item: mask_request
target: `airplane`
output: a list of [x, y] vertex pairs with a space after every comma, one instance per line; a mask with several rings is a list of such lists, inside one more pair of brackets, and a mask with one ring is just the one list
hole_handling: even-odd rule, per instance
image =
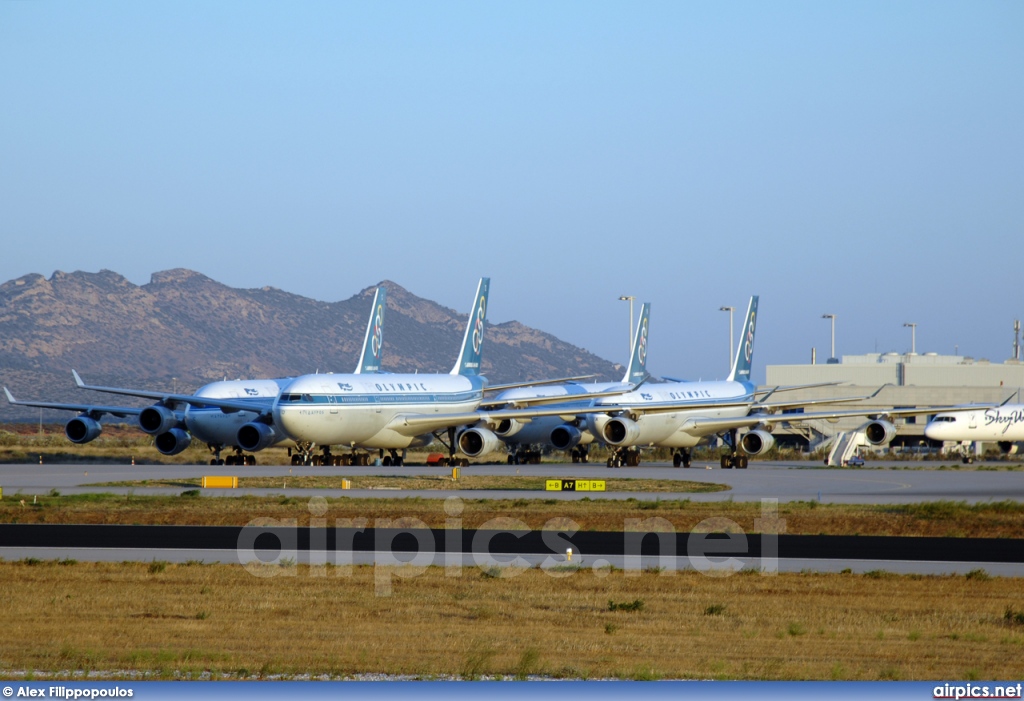
[[[859, 401], [871, 397], [853, 397], [777, 402], [766, 401], [776, 392], [796, 390], [814, 385], [781, 387], [759, 390], [749, 381], [757, 318], [758, 295], [750, 299], [743, 329], [729, 376], [725, 381], [651, 383], [628, 392], [597, 399], [593, 407], [584, 411], [586, 428], [600, 441], [614, 449], [607, 462], [607, 467], [635, 466], [640, 464], [640, 445], [673, 448], [673, 466], [690, 467], [690, 449], [709, 436], [720, 435], [731, 449], [731, 454], [721, 456], [721, 468], [747, 468], [749, 456], [763, 454], [775, 444], [771, 431], [775, 423], [863, 416], [870, 420], [861, 427], [869, 443], [879, 445], [889, 442], [897, 432], [892, 422], [895, 417], [934, 413], [950, 407], [880, 410], [876, 409], [803, 413], [777, 413], [791, 408]], [[737, 434], [740, 427], [750, 429], [741, 437]]]
[[[98, 437], [102, 431], [101, 419], [106, 413], [119, 418], [136, 417], [141, 431], [154, 436], [154, 443], [159, 452], [169, 456], [178, 454], [188, 448], [193, 438], [206, 443], [213, 454], [210, 465], [256, 465], [255, 455], [245, 455], [237, 440], [237, 429], [257, 416], [259, 407], [272, 402], [291, 378], [215, 381], [202, 387], [193, 396], [198, 398], [230, 399], [247, 406], [228, 413], [204, 404], [175, 401], [168, 393], [139, 391], [120, 393], [158, 400], [150, 407], [132, 407], [16, 400], [8, 389], [4, 388], [9, 404], [81, 412], [65, 424], [65, 435], [73, 443], [84, 444]], [[384, 314], [386, 307], [386, 288], [377, 287], [355, 374], [378, 373], [381, 365]], [[221, 459], [221, 451], [228, 446], [235, 448], [235, 454]], [[88, 388], [73, 369], [76, 384], [81, 388]], [[284, 438], [276, 443], [289, 442]]]
[[1024, 441], [1024, 404], [1007, 404], [1012, 395], [999, 407], [974, 407], [963, 410], [938, 413], [927, 424], [924, 431], [927, 438], [938, 441], [957, 441], [961, 443], [961, 459], [965, 464], [973, 463], [973, 457], [966, 451], [971, 442], [996, 442], [1002, 454], [1013, 454], [1017, 452], [1017, 442]]
[[[573, 463], [586, 463], [590, 460], [588, 446], [596, 439], [584, 424], [584, 419], [576, 417], [568, 423], [557, 416], [539, 418], [526, 422], [507, 420], [496, 426], [494, 432], [509, 448], [508, 464], [538, 463], [544, 447], [552, 447], [559, 450], [568, 450]], [[543, 387], [532, 386], [505, 390], [494, 398], [495, 402], [511, 403], [543, 397], [561, 397], [570, 402], [577, 395], [591, 396], [596, 393], [614, 392], [619, 393], [633, 389], [647, 378], [646, 364], [650, 309], [650, 303], [643, 303], [641, 308], [632, 346], [631, 356], [622, 379], [619, 383], [565, 383]], [[531, 450], [532, 446], [541, 446], [541, 450]]]
[[[539, 397], [519, 402], [489, 402], [487, 411], [478, 411], [487, 389], [500, 391], [544, 382], [529, 381], [490, 387], [480, 372], [490, 278], [480, 279], [458, 359], [449, 374], [389, 374], [370, 377], [366, 375], [322, 374], [305, 375], [292, 379], [272, 402], [261, 399], [258, 410], [252, 403], [244, 404], [237, 400], [172, 394], [142, 393], [138, 391], [81, 384], [82, 388], [117, 394], [162, 397], [163, 401], [205, 406], [229, 414], [237, 412], [257, 413], [256, 417], [238, 427], [235, 441], [244, 450], [257, 451], [286, 438], [293, 439], [305, 461], [315, 446], [320, 446], [326, 460], [331, 458], [330, 447], [337, 444], [351, 449], [353, 459], [357, 449], [373, 449], [390, 452], [391, 464], [403, 464], [398, 451], [426, 445], [435, 438], [444, 442], [446, 432], [449, 455], [444, 464], [469, 464], [465, 458], [455, 459], [457, 450], [472, 458], [496, 449], [502, 443], [490, 428], [503, 419], [523, 421], [541, 416], [567, 415], [565, 407], [544, 408], [538, 405], [564, 403], [564, 397]], [[616, 391], [577, 396], [573, 399], [597, 399], [620, 393]], [[572, 378], [561, 378], [546, 382], [564, 382]]]

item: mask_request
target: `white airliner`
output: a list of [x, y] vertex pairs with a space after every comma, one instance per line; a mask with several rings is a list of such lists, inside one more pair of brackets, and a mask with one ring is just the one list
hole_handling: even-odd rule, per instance
[[[538, 463], [542, 452], [548, 448], [570, 451], [572, 463], [588, 462], [588, 447], [596, 438], [587, 428], [583, 417], [574, 417], [568, 422], [557, 416], [535, 418], [527, 422], [505, 420], [495, 427], [494, 432], [510, 449], [508, 460], [510, 464]], [[575, 395], [591, 396], [595, 394], [612, 392], [620, 394], [633, 388], [647, 378], [646, 364], [650, 309], [650, 303], [644, 303], [641, 308], [630, 357], [622, 380], [617, 383], [564, 383], [542, 387], [530, 386], [503, 391], [494, 398], [495, 402], [514, 405], [518, 402], [531, 400], [541, 397], [562, 397], [566, 406], [573, 406], [574, 400], [582, 406], [592, 406], [592, 402], [575, 400]]]
[[[478, 410], [488, 389], [499, 390], [540, 383], [516, 383], [489, 388], [487, 380], [480, 374], [489, 282], [485, 277], [480, 283], [458, 358], [449, 374], [396, 374], [362, 379], [308, 375], [294, 379], [282, 392], [273, 408], [272, 421], [253, 423], [239, 430], [239, 440], [243, 445], [254, 444], [279, 429], [298, 443], [359, 446], [363, 448], [393, 451], [428, 444], [434, 437], [447, 443], [450, 455], [447, 461], [467, 465], [467, 459], [455, 459], [458, 450], [471, 458], [496, 450], [502, 443], [488, 426], [505, 417], [521, 419], [567, 413], [564, 408], [553, 410], [536, 409], [534, 405], [564, 402], [564, 397], [533, 397], [523, 403], [489, 400], [487, 406], [530, 406], [530, 409], [507, 409], [487, 412], [488, 422]], [[593, 398], [607, 396], [609, 392], [596, 392], [587, 396]], [[441, 433], [447, 432], [447, 442]]]
[[956, 441], [962, 444], [962, 460], [966, 463], [973, 462], [973, 457], [967, 453], [967, 445], [972, 442], [996, 442], [1003, 454], [1014, 454], [1017, 449], [1016, 443], [1024, 440], [1024, 404], [1004, 404], [997, 407], [980, 407], [940, 413], [930, 420], [925, 428], [925, 434], [929, 439], [939, 441]]
[[[747, 467], [749, 455], [758, 455], [770, 449], [774, 443], [771, 430], [775, 423], [839, 418], [847, 416], [864, 416], [872, 419], [862, 427], [868, 441], [876, 445], [888, 442], [895, 436], [896, 428], [891, 422], [892, 417], [933, 413], [950, 407], [880, 410], [876, 409], [806, 413], [775, 413], [791, 408], [862, 400], [870, 397], [854, 397], [767, 403], [768, 397], [778, 391], [794, 390], [802, 387], [775, 388], [760, 391], [749, 381], [757, 315], [758, 297], [754, 295], [749, 303], [745, 322], [729, 377], [724, 381], [651, 383], [627, 393], [595, 400], [595, 407], [585, 411], [587, 428], [597, 439], [617, 450], [608, 460], [608, 467], [640, 464], [639, 446], [669, 447], [674, 449], [673, 465], [689, 467], [690, 449], [708, 436], [721, 434], [732, 448], [732, 454], [720, 457], [722, 468]], [[737, 430], [741, 428], [751, 429], [740, 438]]]
[[[17, 401], [5, 387], [9, 404], [81, 412], [65, 425], [65, 434], [72, 443], [82, 444], [98, 438], [102, 431], [101, 417], [106, 413], [119, 418], [136, 416], [141, 430], [153, 436], [155, 445], [163, 455], [175, 455], [188, 448], [193, 438], [208, 444], [214, 455], [210, 464], [256, 465], [255, 455], [244, 455], [236, 439], [239, 428], [258, 417], [260, 409], [268, 407], [292, 378], [215, 381], [202, 387], [192, 396], [199, 398], [232, 400], [245, 407], [228, 412], [212, 406], [175, 400], [171, 394], [143, 390], [118, 393], [159, 400], [149, 408], [26, 401]], [[383, 324], [386, 305], [386, 288], [377, 287], [360, 356], [355, 373], [378, 373], [381, 364]], [[222, 459], [220, 454], [224, 447], [235, 447], [235, 454]], [[77, 373], [73, 372], [78, 387], [86, 387]], [[283, 438], [275, 443], [288, 440]]]
[[[264, 398], [254, 402], [191, 395], [163, 394], [80, 384], [85, 389], [136, 396], [159, 396], [164, 401], [205, 407], [226, 414], [244, 412], [248, 421], [238, 427], [235, 441], [243, 450], [258, 451], [285, 439], [293, 439], [304, 457], [309, 455], [314, 446], [321, 446], [327, 459], [330, 446], [397, 451], [426, 444], [446, 431], [451, 461], [459, 448], [472, 458], [495, 449], [501, 442], [487, 427], [493, 421], [565, 414], [565, 409], [518, 409], [476, 412], [488, 383], [479, 373], [490, 279], [481, 278], [457, 362], [450, 374], [389, 374], [370, 377], [364, 374], [319, 374], [299, 376], [287, 383], [271, 403]], [[530, 404], [557, 403], [561, 397], [531, 399]], [[527, 382], [494, 387], [499, 390], [532, 384]]]

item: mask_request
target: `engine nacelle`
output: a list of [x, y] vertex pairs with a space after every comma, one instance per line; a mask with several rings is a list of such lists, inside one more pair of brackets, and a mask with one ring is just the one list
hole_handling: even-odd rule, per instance
[[550, 435], [550, 442], [556, 448], [560, 450], [568, 450], [574, 448], [581, 442], [583, 435], [577, 427], [568, 424], [564, 424], [553, 429]]
[[867, 423], [864, 427], [865, 436], [869, 443], [873, 445], [881, 445], [889, 443], [896, 435], [897, 429], [892, 423], [879, 419]]
[[277, 442], [278, 438], [277, 434], [274, 428], [266, 423], [254, 421], [241, 426], [238, 430], [236, 435], [238, 446], [247, 451], [252, 452], [256, 452], [268, 447]]
[[635, 445], [640, 435], [640, 428], [633, 420], [623, 417], [613, 417], [605, 423], [602, 434], [606, 442], [610, 445], [617, 447]]
[[760, 430], [753, 430], [746, 433], [739, 441], [740, 447], [743, 452], [749, 455], [760, 455], [770, 450], [775, 445], [775, 440], [772, 434], [766, 431]]
[[486, 428], [477, 427], [463, 430], [457, 437], [457, 445], [462, 452], [469, 457], [476, 457], [497, 450], [503, 443], [492, 431]]
[[514, 435], [524, 428], [525, 424], [515, 419], [505, 419], [500, 421], [494, 431], [494, 433], [502, 438], [507, 438]]
[[101, 434], [102, 428], [99, 422], [87, 416], [79, 416], [68, 421], [65, 427], [65, 435], [72, 443], [79, 444], [87, 443], [95, 439]]
[[1007, 455], [1012, 455], [1017, 453], [1018, 449], [1018, 445], [1015, 443], [1007, 441], [1001, 441], [997, 443], [1002, 454]]
[[189, 447], [191, 442], [191, 436], [185, 431], [179, 428], [173, 428], [168, 431], [162, 433], [156, 436], [155, 443], [157, 450], [164, 455], [171, 456], [180, 453]]
[[142, 410], [138, 417], [139, 425], [142, 431], [151, 435], [158, 435], [168, 432], [173, 428], [178, 427], [179, 421], [174, 412], [166, 407], [159, 405], [153, 405]]

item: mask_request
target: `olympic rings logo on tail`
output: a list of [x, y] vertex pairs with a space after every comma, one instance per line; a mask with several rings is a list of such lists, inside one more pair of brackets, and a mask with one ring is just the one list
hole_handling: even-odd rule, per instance
[[641, 365], [645, 364], [646, 356], [646, 350], [648, 330], [646, 319], [641, 326], [640, 337], [637, 352], [637, 357]]
[[483, 337], [484, 323], [484, 319], [486, 312], [486, 298], [481, 296], [477, 309], [474, 324], [474, 328], [472, 336], [472, 344], [474, 353], [480, 354]]
[[750, 363], [752, 356], [752, 352], [754, 336], [756, 313], [752, 313], [750, 317], [750, 322], [747, 333], [744, 350], [744, 356], [747, 363]]
[[383, 310], [382, 306], [378, 306], [377, 312], [374, 319], [374, 326], [372, 331], [371, 346], [371, 352], [375, 358], [379, 358], [382, 347], [382, 322]]

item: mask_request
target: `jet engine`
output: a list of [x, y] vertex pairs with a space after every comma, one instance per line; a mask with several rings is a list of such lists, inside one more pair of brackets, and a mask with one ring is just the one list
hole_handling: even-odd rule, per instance
[[1001, 441], [997, 443], [1002, 454], [1007, 455], [1012, 455], [1017, 453], [1018, 448], [1017, 444], [1012, 442], [1006, 441]]
[[151, 435], [157, 435], [165, 433], [178, 426], [179, 420], [173, 411], [166, 407], [161, 405], [153, 405], [142, 410], [138, 417], [138, 420], [141, 430]]
[[770, 450], [775, 445], [775, 440], [771, 433], [761, 430], [753, 430], [746, 433], [739, 441], [740, 447], [743, 452], [749, 455], [760, 455]]
[[550, 441], [558, 450], [568, 450], [577, 446], [583, 440], [583, 435], [577, 427], [568, 424], [564, 424], [553, 429], [550, 435]]
[[265, 423], [255, 421], [245, 424], [239, 428], [236, 436], [238, 445], [245, 451], [256, 452], [273, 445], [278, 439], [276, 432], [273, 427]]
[[171, 428], [171, 429], [156, 436], [155, 441], [155, 445], [161, 454], [171, 456], [180, 453], [189, 447], [191, 440], [190, 435], [185, 431], [179, 428]]
[[617, 447], [634, 445], [640, 435], [640, 428], [633, 420], [623, 417], [613, 417], [604, 426], [602, 435], [608, 444]]
[[65, 427], [65, 435], [72, 443], [79, 444], [87, 443], [95, 439], [101, 434], [102, 428], [99, 422], [89, 417], [82, 415], [68, 421]]
[[866, 438], [872, 445], [880, 445], [889, 443], [896, 435], [897, 428], [891, 423], [881, 419], [869, 422], [864, 426], [864, 430]]
[[486, 428], [476, 427], [464, 430], [457, 437], [457, 444], [460, 450], [466, 455], [470, 457], [476, 457], [497, 450], [503, 443], [492, 431]]
[[514, 435], [524, 428], [525, 424], [515, 419], [505, 419], [500, 421], [494, 431], [495, 434], [503, 438], [507, 438]]

